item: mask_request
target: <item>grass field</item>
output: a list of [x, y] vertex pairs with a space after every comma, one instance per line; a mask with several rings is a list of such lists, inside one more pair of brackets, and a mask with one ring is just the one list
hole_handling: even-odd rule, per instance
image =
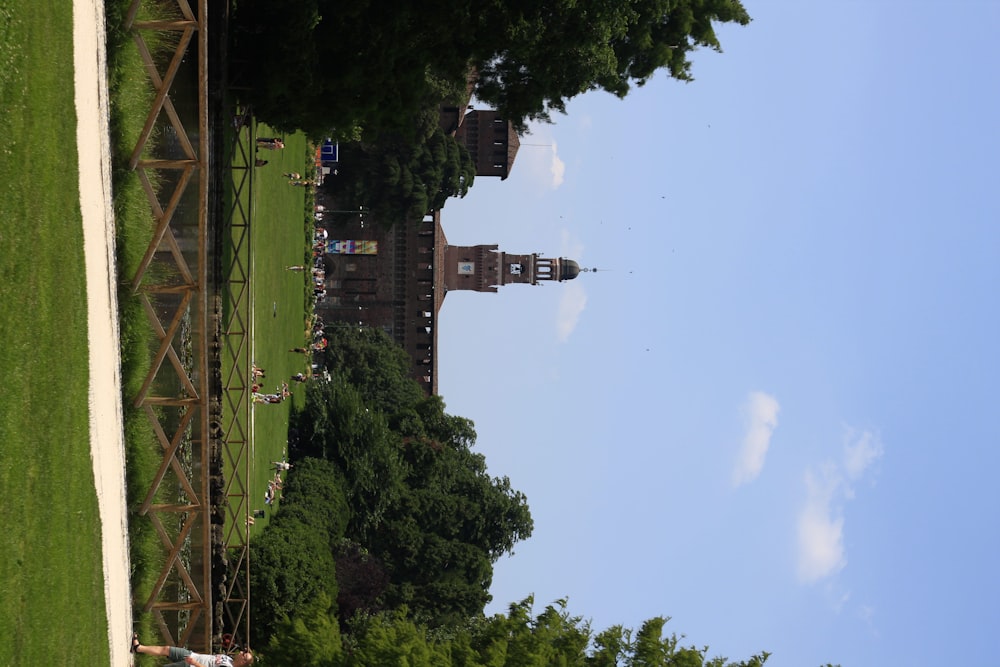
[[[309, 373], [309, 357], [288, 350], [306, 345], [307, 316], [310, 306], [309, 272], [287, 271], [288, 266], [306, 264], [310, 261], [305, 255], [309, 247], [313, 228], [313, 201], [311, 190], [290, 185], [284, 174], [294, 172], [304, 174], [307, 163], [311, 162], [311, 149], [302, 135], [285, 136], [285, 149], [280, 151], [262, 150], [257, 154], [269, 164], [255, 169], [252, 234], [252, 279], [254, 340], [252, 346], [253, 361], [266, 371], [266, 378], [261, 382], [262, 390], [269, 391], [288, 381], [294, 400], [272, 405], [257, 405], [254, 409], [254, 468], [251, 483], [251, 507], [261, 510], [268, 479], [273, 476], [268, 463], [280, 459], [285, 451], [290, 412], [296, 403], [304, 403], [304, 390], [289, 378], [299, 372]], [[276, 132], [265, 126], [257, 126], [257, 136], [274, 136]], [[254, 530], [259, 531], [266, 525], [266, 521], [255, 523]]]
[[[0, 410], [0, 511], [9, 520], [0, 542], [5, 555], [0, 561], [0, 665], [42, 665], [55, 659], [74, 665], [82, 655], [88, 664], [109, 663], [99, 521], [89, 449], [87, 312], [81, 236], [73, 95], [71, 2], [0, 0], [0, 131], [6, 139], [0, 157], [0, 245], [4, 250], [0, 307], [0, 366], [7, 372], [5, 409]], [[284, 271], [286, 265], [304, 263], [310, 229], [311, 201], [307, 189], [289, 186], [282, 172], [303, 171], [310, 160], [305, 138], [287, 137], [285, 151], [268, 153], [269, 164], [256, 170], [254, 238], [256, 361], [268, 369], [268, 389], [309, 366], [303, 356], [287, 350], [304, 344], [308, 301], [308, 274]], [[137, 179], [121, 166], [141, 127], [151, 91], [129, 37], [116, 30], [128, 2], [112, 0], [107, 3], [113, 147], [116, 151], [114, 182], [120, 273], [129, 275], [145, 248], [153, 220]], [[257, 441], [253, 487], [262, 502], [269, 464], [284, 452], [289, 412], [299, 395], [292, 402], [256, 408]], [[124, 394], [131, 397], [148, 368], [148, 326], [135, 301], [120, 300]], [[125, 417], [129, 489], [145, 488], [159, 461], [146, 420]], [[158, 571], [163, 556], [154, 535], [131, 532], [134, 595], [140, 599]]]
[[87, 312], [76, 147], [72, 48], [72, 6], [71, 2], [0, 0], [0, 130], [5, 142], [0, 157], [0, 246], [3, 250], [0, 308], [0, 366], [5, 372], [5, 406], [0, 411], [0, 513], [7, 519], [0, 542], [4, 555], [0, 560], [0, 665], [44, 665], [52, 661], [54, 650], [62, 657], [85, 656], [93, 664], [109, 663], [99, 520], [89, 445]]
[[[244, 196], [243, 209], [251, 211], [250, 245], [240, 244], [240, 248], [249, 250], [238, 259], [243, 266], [250, 266], [253, 340], [249, 355], [238, 360], [248, 368], [252, 359], [268, 370], [261, 391], [272, 391], [290, 378], [295, 373], [308, 370], [308, 362], [302, 354], [289, 352], [289, 348], [304, 346], [311, 293], [308, 274], [286, 270], [286, 266], [304, 263], [313, 227], [313, 203], [311, 190], [289, 186], [285, 172], [304, 172], [312, 150], [302, 135], [286, 136], [284, 151], [260, 151], [269, 164], [253, 169], [253, 188], [236, 190]], [[253, 407], [252, 470], [248, 485], [251, 509], [266, 509], [263, 500], [268, 480], [274, 475], [269, 462], [281, 459], [285, 450], [290, 410], [301, 396], [277, 405], [257, 405]], [[147, 489], [159, 463], [160, 448], [148, 431], [148, 420], [126, 403], [126, 418], [130, 504], [134, 508], [140, 498], [131, 496], [133, 489]], [[132, 396], [148, 365], [145, 316], [135, 308], [135, 301], [126, 289], [121, 295], [123, 332], [129, 332], [123, 343], [123, 383], [126, 396]], [[146, 600], [161, 567], [164, 552], [147, 520], [130, 525], [133, 571], [133, 593], [137, 606]], [[143, 250], [149, 235], [148, 205], [140, 198], [135, 203], [122, 202], [119, 239], [123, 272], [127, 275]], [[145, 641], [154, 641], [158, 635], [151, 615], [136, 611], [136, 627]], [[116, 170], [121, 192], [133, 192], [131, 173]], [[255, 532], [265, 528], [271, 509], [253, 528]], [[125, 113], [120, 121], [127, 137], [129, 117], [138, 115]], [[123, 68], [128, 69], [130, 47], [124, 44]], [[229, 247], [222, 254], [233, 264]], [[274, 132], [264, 126], [258, 131], [268, 135]], [[224, 310], [234, 307], [224, 298]], [[143, 657], [139, 664], [156, 663]], [[131, 94], [118, 103], [126, 106]], [[243, 177], [234, 170], [233, 179]], [[232, 377], [225, 368], [223, 377]]]

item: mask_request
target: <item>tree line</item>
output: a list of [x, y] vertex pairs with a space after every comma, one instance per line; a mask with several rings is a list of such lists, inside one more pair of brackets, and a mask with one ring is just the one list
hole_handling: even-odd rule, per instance
[[399, 222], [420, 220], [427, 212], [443, 208], [450, 197], [464, 197], [474, 182], [476, 167], [465, 147], [453, 137], [445, 134], [438, 121], [439, 115], [436, 108], [426, 110], [415, 119], [416, 136], [409, 138], [394, 132], [387, 132], [370, 141], [341, 142], [336, 176], [325, 179], [321, 190], [339, 202], [338, 208], [353, 209], [362, 206], [369, 211], [373, 220], [386, 226]]
[[359, 0], [347, 4], [330, 0], [298, 0], [292, 4], [275, 0], [240, 0], [235, 6], [232, 22], [232, 52], [239, 82], [249, 87], [245, 96], [262, 119], [276, 126], [302, 129], [319, 137], [336, 130], [342, 138], [373, 137], [387, 131], [411, 132], [414, 116], [446, 100], [459, 103], [471, 71], [475, 97], [498, 111], [522, 132], [531, 120], [548, 120], [553, 111], [564, 112], [567, 101], [582, 93], [599, 89], [624, 98], [634, 86], [645, 85], [659, 70], [680, 81], [692, 80], [690, 55], [698, 48], [722, 50], [715, 29], [719, 23], [748, 24], [751, 18], [739, 0], [459, 0], [455, 1]]
[[480, 614], [488, 602], [494, 562], [531, 534], [533, 525], [526, 499], [505, 477], [490, 477], [483, 455], [473, 451], [476, 435], [472, 421], [447, 414], [440, 396], [427, 396], [409, 374], [409, 360], [404, 351], [379, 329], [344, 329], [325, 352], [332, 379], [308, 384], [306, 408], [294, 416], [288, 451], [295, 466], [287, 476], [281, 508], [266, 531], [252, 543], [255, 556], [252, 577], [255, 644], [265, 643], [282, 617], [294, 617], [305, 607], [325, 598], [339, 619], [406, 607], [409, 616], [432, 627], [456, 624]]
[[366, 617], [350, 623], [350, 634], [338, 635], [336, 619], [318, 612], [301, 621], [283, 623], [280, 633], [266, 654], [267, 664], [282, 667], [368, 667], [374, 665], [404, 665], [416, 667], [762, 667], [770, 655], [765, 651], [743, 660], [731, 661], [721, 656], [710, 657], [707, 647], [684, 646], [675, 633], [665, 633], [666, 617], [650, 618], [635, 631], [617, 625], [595, 633], [586, 621], [569, 613], [566, 600], [556, 601], [536, 613], [533, 600], [529, 598], [510, 606], [508, 613], [475, 619], [445, 632], [430, 631], [398, 612]]
[[570, 614], [567, 600], [556, 600], [537, 611], [532, 598], [511, 603], [506, 614], [485, 615], [494, 563], [534, 530], [526, 498], [504, 477], [490, 477], [484, 456], [473, 451], [477, 435], [471, 420], [448, 414], [440, 396], [427, 396], [409, 374], [409, 357], [379, 329], [342, 328], [324, 352], [330, 380], [309, 384], [307, 406], [293, 417], [288, 448], [293, 466], [286, 476], [283, 500], [267, 528], [251, 540], [251, 641], [265, 664], [277, 667], [366, 667], [372, 665], [408, 665], [412, 667], [512, 667], [560, 665], [567, 667], [762, 667], [770, 655], [763, 651], [737, 662], [709, 654], [708, 647], [685, 646], [676, 634], [666, 631], [667, 617], [651, 617], [636, 630], [617, 625], [597, 631], [581, 616]]
[[553, 112], [564, 112], [569, 99], [590, 90], [603, 90], [622, 98], [661, 71], [680, 82], [692, 80], [690, 54], [698, 48], [722, 50], [714, 26], [727, 23], [746, 25], [751, 19], [739, 0], [460, 0], [456, 2], [397, 0], [356, 0], [348, 4], [331, 0], [238, 0], [231, 18], [231, 77], [258, 118], [281, 130], [302, 130], [315, 139], [330, 137], [341, 142], [343, 159], [336, 177], [328, 179], [325, 187], [343, 209], [365, 206], [382, 226], [420, 219], [426, 212], [442, 208], [449, 197], [463, 196], [473, 184], [474, 168], [465, 149], [436, 125], [440, 106], [464, 106], [470, 88], [478, 101], [499, 111], [522, 134], [530, 121], [549, 121]]

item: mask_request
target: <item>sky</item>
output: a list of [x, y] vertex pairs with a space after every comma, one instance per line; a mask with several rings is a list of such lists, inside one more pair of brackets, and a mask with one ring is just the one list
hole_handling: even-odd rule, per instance
[[439, 389], [449, 413], [473, 419], [491, 475], [508, 477], [527, 497], [535, 522], [534, 534], [496, 564], [490, 613], [533, 594], [538, 609], [562, 597], [597, 630], [616, 624], [637, 627], [650, 616], [671, 616], [668, 629], [733, 660], [770, 650], [769, 666], [844, 665], [997, 664], [994, 634], [1000, 623], [1000, 494], [995, 480], [1000, 458], [999, 392], [1000, 176], [999, 2], [747, 0], [753, 24], [717, 30], [725, 53], [697, 52], [691, 84], [658, 77], [621, 100], [600, 91], [578, 97], [549, 125], [533, 126], [506, 181], [481, 177], [464, 199], [448, 201], [441, 216], [451, 245], [497, 244], [507, 252], [569, 257], [597, 271], [560, 284], [506, 286], [496, 294], [451, 292], [439, 318]]

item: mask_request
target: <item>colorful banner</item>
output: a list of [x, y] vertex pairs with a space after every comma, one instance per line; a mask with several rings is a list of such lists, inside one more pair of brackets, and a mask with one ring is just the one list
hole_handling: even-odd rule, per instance
[[326, 253], [333, 254], [368, 255], [378, 255], [378, 242], [374, 240], [328, 240], [326, 246]]

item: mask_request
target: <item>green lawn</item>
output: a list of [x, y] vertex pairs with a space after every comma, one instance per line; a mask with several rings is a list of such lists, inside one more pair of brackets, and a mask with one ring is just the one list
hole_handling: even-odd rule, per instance
[[7, 519], [0, 541], [5, 556], [0, 560], [0, 665], [42, 665], [51, 662], [55, 651], [62, 658], [86, 655], [92, 664], [109, 663], [99, 521], [89, 444], [87, 312], [76, 148], [72, 48], [72, 6], [71, 2], [0, 0], [0, 128], [5, 144], [0, 156], [0, 246], [3, 250], [0, 308], [0, 366], [5, 372], [5, 408], [0, 411], [0, 512]]
[[[0, 561], [0, 665], [42, 665], [55, 659], [73, 664], [80, 655], [92, 664], [109, 664], [99, 521], [89, 448], [87, 318], [73, 99], [72, 42], [72, 4], [67, 2], [0, 0], [0, 131], [6, 140], [0, 156], [0, 245], [4, 250], [0, 307], [0, 367], [6, 372], [6, 409], [0, 411], [0, 511], [8, 519], [1, 542], [5, 555]], [[305, 343], [308, 274], [284, 271], [286, 265], [304, 263], [309, 231], [310, 192], [287, 184], [282, 172], [306, 170], [309, 149], [303, 136], [286, 137], [285, 151], [266, 153], [269, 164], [256, 170], [254, 237], [255, 359], [268, 370], [267, 389], [308, 368], [304, 356], [287, 350]], [[116, 150], [114, 190], [121, 272], [128, 275], [144, 249], [152, 218], [136, 179], [122, 168], [123, 150], [132, 145], [144, 118], [148, 84], [129, 38], [116, 30], [127, 2], [114, 0], [107, 3], [113, 140]], [[289, 412], [301, 396], [291, 402], [257, 408], [254, 491], [261, 505], [270, 462], [283, 455]], [[145, 318], [126, 298], [122, 305], [123, 387], [128, 397], [148, 366]], [[129, 489], [148, 487], [140, 481], [155, 471], [159, 457], [143, 455], [152, 439], [144, 420], [126, 418]], [[159, 568], [156, 543], [132, 534], [134, 583], [138, 597]]]
[[[278, 404], [259, 404], [254, 407], [254, 469], [250, 486], [252, 509], [262, 509], [267, 482], [273, 475], [269, 463], [281, 458], [285, 450], [290, 412], [296, 404], [304, 403], [304, 389], [290, 379], [294, 373], [309, 372], [309, 356], [288, 351], [306, 344], [307, 317], [311, 292], [309, 272], [288, 271], [286, 266], [307, 264], [306, 253], [313, 229], [312, 216], [313, 205], [312, 192], [308, 189], [289, 185], [289, 180], [284, 174], [294, 172], [304, 175], [311, 151], [303, 135], [285, 136], [285, 149], [278, 151], [260, 150], [257, 156], [268, 161], [267, 165], [255, 169], [253, 194], [252, 253], [253, 332], [253, 360], [266, 371], [266, 378], [260, 382], [262, 391], [272, 391], [283, 382], [287, 382], [294, 394], [293, 400]], [[257, 126], [257, 135], [267, 137], [279, 134], [265, 126]], [[265, 525], [267, 521], [255, 523], [254, 530], [258, 531]]]

